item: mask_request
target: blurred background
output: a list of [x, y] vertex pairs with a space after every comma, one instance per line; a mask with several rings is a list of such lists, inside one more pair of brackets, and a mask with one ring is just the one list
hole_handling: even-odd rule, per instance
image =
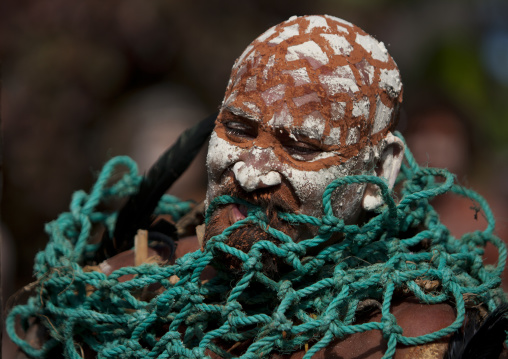
[[[457, 173], [459, 182], [477, 190], [490, 200], [498, 219], [498, 234], [506, 237], [508, 188], [506, 178], [508, 174], [508, 2], [500, 0], [445, 1], [441, 0], [316, 0], [312, 1], [234, 0], [108, 0], [69, 1], [65, 0], [19, 0], [1, 2], [0, 9], [2, 157], [3, 182], [1, 210], [2, 254], [2, 282], [4, 298], [31, 280], [34, 254], [45, 247], [44, 224], [66, 210], [74, 190], [90, 188], [103, 164], [113, 156], [126, 154], [138, 161], [142, 170], [147, 169], [183, 130], [216, 110], [220, 104], [234, 60], [253, 39], [270, 27], [294, 15], [325, 13], [347, 19], [384, 42], [401, 69], [404, 86], [404, 107], [399, 126], [421, 164], [448, 168]], [[435, 206], [442, 206], [443, 218], [456, 234], [471, 229], [482, 229], [484, 222], [471, 203], [445, 199]], [[184, 198], [203, 199], [206, 185], [202, 153], [185, 178], [171, 192]]]

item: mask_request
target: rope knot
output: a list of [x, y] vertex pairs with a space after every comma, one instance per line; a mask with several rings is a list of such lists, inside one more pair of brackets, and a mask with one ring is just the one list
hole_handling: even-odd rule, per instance
[[[285, 297], [289, 290], [292, 289], [292, 285], [290, 281], [286, 280], [282, 282], [278, 289], [278, 296], [281, 298]], [[294, 290], [293, 291], [294, 293]]]
[[262, 263], [259, 261], [257, 257], [250, 257], [244, 262], [243, 267], [243, 268], [246, 272], [255, 271], [262, 271], [263, 267]]
[[[261, 210], [255, 210], [257, 211], [253, 211], [252, 215], [253, 214], [256, 218], [265, 223], [268, 223], [269, 221], [267, 215]], [[251, 213], [252, 212], [249, 212], [249, 216]]]
[[224, 313], [228, 313], [229, 314], [234, 311], [241, 310], [242, 308], [241, 304], [236, 301], [232, 301], [228, 303], [227, 303], [224, 309], [225, 309]]
[[297, 303], [300, 299], [300, 298], [296, 290], [292, 288], [292, 283], [289, 281], [284, 281], [280, 287], [279, 287], [277, 295], [279, 299], [283, 300], [287, 300], [289, 302], [293, 303]]
[[324, 215], [321, 220], [322, 224], [319, 229], [320, 234], [322, 234], [332, 232], [343, 232], [344, 228], [344, 221], [332, 215]]
[[132, 313], [128, 320], [128, 326], [131, 327], [135, 327], [144, 321], [149, 315], [148, 311], [144, 310], [139, 310], [133, 313]]
[[401, 335], [403, 331], [401, 327], [397, 324], [397, 321], [394, 315], [390, 313], [388, 313], [383, 315], [381, 322], [383, 325], [382, 331], [383, 333], [383, 337], [387, 340], [389, 339], [392, 334], [394, 334]]
[[343, 326], [338, 324], [342, 324], [341, 322], [337, 323], [334, 321], [332, 321], [329, 326], [329, 330], [333, 333], [335, 338], [342, 338], [347, 334]]
[[291, 331], [293, 322], [292, 321], [287, 319], [286, 316], [281, 313], [277, 312], [272, 316], [273, 320], [270, 326], [278, 331], [284, 331], [289, 332]]
[[205, 353], [205, 349], [203, 348], [197, 347], [192, 349], [192, 353], [193, 353], [195, 358], [198, 359], [202, 358], [206, 358]]
[[334, 281], [336, 287], [342, 287], [346, 282], [345, 278], [348, 276], [346, 271], [338, 267], [336, 267], [334, 271], [333, 277]]

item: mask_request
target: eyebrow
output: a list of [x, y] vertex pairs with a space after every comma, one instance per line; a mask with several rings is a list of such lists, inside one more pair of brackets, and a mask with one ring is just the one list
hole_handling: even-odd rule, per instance
[[261, 121], [260, 117], [255, 115], [251, 113], [249, 113], [237, 107], [229, 105], [222, 107], [221, 111], [225, 110], [237, 116], [238, 116], [257, 122], [261, 122]]
[[323, 139], [323, 135], [319, 136], [314, 132], [311, 129], [303, 127], [296, 127], [292, 129], [291, 129], [290, 133], [295, 136], [300, 137], [304, 139], [318, 140], [319, 141]]
[[303, 126], [293, 127], [290, 131], [290, 133], [295, 136], [303, 139], [312, 140], [323, 142], [327, 136], [324, 136], [325, 125], [321, 126], [315, 124], [301, 125]]

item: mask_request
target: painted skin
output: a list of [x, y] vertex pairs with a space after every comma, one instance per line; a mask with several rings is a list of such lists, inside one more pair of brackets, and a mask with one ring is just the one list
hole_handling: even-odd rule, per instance
[[[375, 174], [385, 177], [392, 186], [400, 166], [403, 144], [391, 134], [402, 91], [396, 66], [382, 45], [353, 25], [331, 17], [306, 17], [291, 19], [267, 31], [249, 46], [235, 64], [208, 151], [207, 162], [209, 181], [206, 203], [218, 196], [231, 193], [231, 188], [238, 185], [247, 194], [271, 190], [274, 195], [282, 186], [289, 186], [292, 194], [288, 207], [296, 212], [318, 216], [322, 215], [322, 197], [325, 187], [336, 178], [354, 174]], [[432, 333], [451, 324], [456, 319], [452, 307], [446, 304], [422, 305], [407, 299], [396, 302], [392, 311], [405, 335], [416, 336]], [[316, 354], [316, 358], [381, 358], [386, 347], [386, 342], [378, 330], [355, 334], [341, 341], [337, 341]], [[374, 209], [379, 201], [375, 189], [357, 185], [336, 192], [333, 206], [334, 214], [350, 223], [355, 223], [366, 208]], [[444, 341], [430, 345], [397, 349], [396, 358], [421, 358], [442, 357], [447, 346]], [[218, 233], [245, 216], [245, 209], [233, 204], [216, 210], [215, 216], [223, 219], [213, 232]], [[380, 314], [373, 312], [357, 320], [366, 322], [380, 320]], [[282, 356], [274, 354], [273, 358], [302, 358], [306, 351], [300, 350], [290, 355]], [[330, 40], [345, 34], [351, 39], [361, 39], [355, 42], [338, 40], [334, 45]], [[329, 56], [323, 56], [316, 47], [308, 44], [312, 41]], [[292, 237], [299, 241], [300, 232]]]
[[[312, 139], [299, 136], [297, 140], [291, 139], [286, 131], [271, 127], [261, 125], [257, 122], [233, 114], [226, 109], [221, 114], [210, 142], [207, 165], [209, 178], [207, 199], [223, 194], [224, 183], [234, 178], [244, 191], [249, 192], [264, 188], [275, 187], [281, 184], [283, 180], [289, 184], [294, 194], [293, 203], [299, 213], [317, 216], [322, 214], [322, 195], [327, 185], [337, 178], [353, 173], [365, 173], [364, 169], [369, 168], [367, 173], [374, 174], [373, 156], [370, 147], [344, 162], [336, 160], [342, 157], [338, 151], [328, 151], [328, 147]], [[340, 196], [350, 198], [351, 206], [336, 206], [336, 214], [350, 222], [355, 221], [359, 211], [352, 211], [353, 208], [359, 208], [364, 189], [363, 185], [350, 187]], [[333, 160], [339, 163], [333, 165]], [[232, 172], [234, 176], [228, 176]]]
[[[275, 194], [282, 189], [289, 190], [287, 207], [296, 212], [318, 216], [322, 214], [321, 197], [326, 186], [337, 177], [354, 174], [375, 174], [385, 177], [392, 186], [400, 165], [403, 144], [390, 134], [402, 96], [402, 88], [396, 66], [383, 45], [352, 24], [330, 16], [308, 16], [291, 19], [268, 30], [250, 45], [235, 64], [214, 133], [211, 138], [207, 161], [209, 180], [207, 202], [220, 195], [227, 194], [226, 188], [237, 185], [250, 194], [269, 189]], [[451, 324], [456, 317], [451, 306], [445, 304], [423, 305], [406, 299], [393, 305], [392, 313], [403, 330], [403, 335], [416, 336], [431, 333]], [[352, 335], [341, 341], [337, 341], [316, 354], [316, 358], [381, 358], [386, 345], [379, 330]], [[334, 212], [347, 222], [354, 223], [365, 208], [375, 208], [376, 191], [360, 185], [338, 192], [335, 196]], [[447, 344], [439, 343], [430, 347], [423, 346], [404, 348], [396, 352], [396, 358], [429, 358], [442, 357]], [[231, 204], [217, 211], [214, 215], [225, 218], [219, 232], [245, 216], [245, 209]], [[132, 250], [107, 260], [103, 265], [111, 271], [134, 263]], [[201, 247], [195, 236], [179, 240], [175, 259]], [[286, 356], [274, 354], [273, 358], [302, 358], [305, 352], [301, 350]], [[366, 321], [379, 321], [379, 313], [374, 312], [357, 320]]]
[[[399, 74], [395, 63], [382, 44], [349, 22], [329, 16], [294, 17], [268, 30], [251, 43], [235, 63], [214, 132], [211, 137], [207, 159], [208, 178], [207, 205], [215, 197], [229, 193], [233, 181], [248, 193], [270, 188], [275, 192], [281, 183], [289, 185], [292, 194], [289, 209], [299, 213], [318, 216], [323, 215], [322, 196], [327, 185], [337, 178], [355, 174], [375, 174], [384, 150], [392, 150], [389, 159], [393, 158], [393, 143], [399, 150], [404, 146], [388, 132], [393, 127], [402, 91]], [[352, 185], [335, 190], [333, 205], [334, 214], [348, 223], [356, 223], [361, 213], [366, 185]], [[224, 224], [222, 230], [243, 217], [244, 209], [231, 205], [217, 211], [216, 216], [226, 215], [234, 220]], [[396, 177], [398, 169], [397, 162], [393, 166], [397, 169], [387, 177]]]

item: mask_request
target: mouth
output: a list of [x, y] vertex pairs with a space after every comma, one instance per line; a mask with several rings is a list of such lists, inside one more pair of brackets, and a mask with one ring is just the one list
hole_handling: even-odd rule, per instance
[[231, 224], [233, 224], [245, 218], [246, 218], [247, 214], [248, 211], [246, 206], [242, 205], [234, 204], [232, 204], [229, 212], [229, 216]]

